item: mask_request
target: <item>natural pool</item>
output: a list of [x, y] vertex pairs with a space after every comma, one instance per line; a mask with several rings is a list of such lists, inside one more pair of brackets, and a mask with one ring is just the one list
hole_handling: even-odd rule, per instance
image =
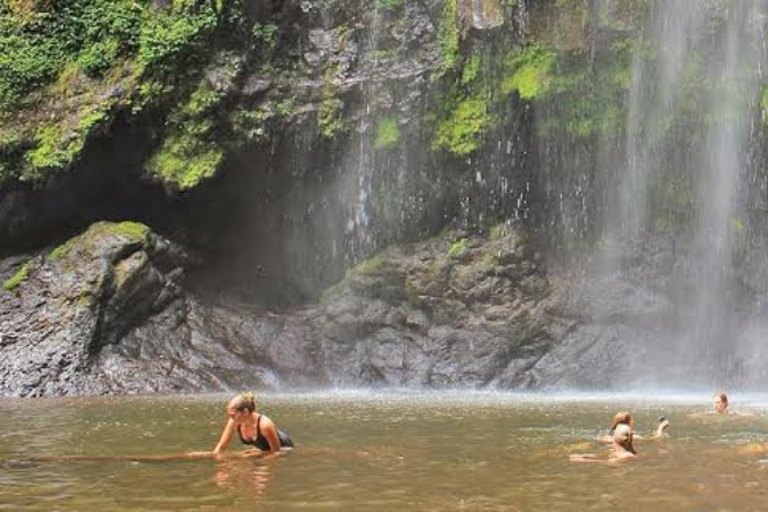
[[[225, 395], [0, 400], [0, 510], [224, 510], [240, 507], [253, 510], [363, 510], [367, 511], [450, 510], [768, 510], [768, 457], [744, 450], [757, 442], [768, 442], [768, 397], [757, 395], [732, 396], [733, 407], [756, 414], [750, 417], [689, 417], [688, 413], [709, 410], [710, 395], [665, 395], [658, 400], [618, 395], [524, 395], [481, 393], [347, 393], [268, 394], [259, 396], [260, 409], [291, 433], [298, 446], [290, 455], [266, 461], [256, 459], [147, 461], [72, 459], [65, 456], [118, 456], [170, 454], [213, 448], [224, 422]], [[606, 446], [592, 440], [608, 428], [613, 413], [624, 408], [635, 413], [638, 434], [652, 430], [660, 413], [671, 419], [669, 440], [636, 442], [640, 457], [632, 463], [611, 465], [571, 463], [566, 455], [576, 452], [606, 452]], [[244, 449], [235, 440], [229, 451]]]

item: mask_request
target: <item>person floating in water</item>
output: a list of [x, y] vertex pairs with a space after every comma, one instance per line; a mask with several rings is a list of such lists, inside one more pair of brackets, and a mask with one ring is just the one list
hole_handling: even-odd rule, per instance
[[613, 435], [616, 429], [620, 425], [625, 425], [629, 427], [634, 439], [632, 440], [656, 439], [663, 437], [666, 430], [669, 426], [669, 421], [663, 416], [659, 418], [659, 423], [654, 434], [650, 436], [642, 436], [634, 433], [634, 419], [631, 413], [622, 411], [614, 415], [611, 428], [608, 434], [603, 436], [598, 437], [598, 440], [609, 443], [613, 442]]
[[727, 394], [723, 392], [718, 392], [713, 397], [713, 410], [705, 413], [693, 413], [688, 416], [695, 417], [702, 417], [714, 415], [746, 416], [752, 416], [748, 413], [738, 412], [729, 409], [729, 400]]
[[621, 423], [616, 425], [611, 436], [611, 451], [607, 457], [593, 454], [573, 454], [569, 456], [570, 460], [576, 462], [601, 462], [605, 463], [616, 462], [623, 462], [633, 460], [637, 455], [633, 445], [633, 435], [631, 427], [627, 424]]
[[227, 448], [236, 431], [242, 443], [254, 446], [258, 452], [275, 453], [294, 446], [290, 436], [276, 427], [272, 420], [256, 411], [255, 400], [253, 393], [244, 393], [231, 398], [226, 407], [228, 419], [220, 438], [213, 451], [214, 456], [220, 456]]
[[718, 393], [714, 395], [713, 400], [714, 414], [729, 414], [728, 407], [729, 403], [727, 395], [724, 393]]

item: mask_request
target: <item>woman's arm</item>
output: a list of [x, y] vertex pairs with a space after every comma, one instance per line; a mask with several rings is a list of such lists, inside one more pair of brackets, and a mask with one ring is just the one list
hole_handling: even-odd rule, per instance
[[668, 427], [669, 425], [669, 421], [667, 420], [662, 420], [664, 421], [660, 422], [655, 433], [652, 437], [652, 439], [657, 439], [663, 437], [665, 431]]
[[593, 454], [569, 454], [569, 460], [573, 462], [603, 463], [608, 461], [605, 456], [600, 456]]
[[217, 455], [221, 453], [226, 450], [235, 430], [236, 426], [235, 421], [231, 418], [229, 418], [226, 424], [218, 442], [216, 446], [213, 451], [214, 455]]

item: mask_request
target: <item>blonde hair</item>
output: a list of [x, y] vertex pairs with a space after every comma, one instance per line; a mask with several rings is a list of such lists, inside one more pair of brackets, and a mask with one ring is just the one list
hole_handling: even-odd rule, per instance
[[230, 400], [227, 407], [239, 411], [247, 410], [252, 413], [255, 409], [255, 398], [254, 393], [250, 392], [244, 392], [234, 397]]
[[720, 399], [720, 401], [726, 405], [727, 406], [729, 402], [728, 403], [728, 398], [726, 394], [722, 392], [718, 393], [717, 392], [714, 396]]

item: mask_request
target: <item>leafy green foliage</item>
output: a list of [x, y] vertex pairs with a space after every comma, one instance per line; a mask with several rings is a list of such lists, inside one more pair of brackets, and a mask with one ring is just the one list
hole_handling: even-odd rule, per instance
[[452, 79], [453, 83], [448, 87], [446, 92], [440, 100], [441, 113], [438, 120], [432, 146], [433, 151], [443, 149], [460, 156], [468, 155], [480, 148], [482, 132], [496, 124], [496, 119], [492, 112], [498, 86], [483, 73], [483, 54], [475, 51], [466, 59], [459, 62], [449, 75], [444, 76], [445, 80]]
[[480, 143], [478, 137], [482, 131], [493, 123], [493, 118], [490, 114], [488, 100], [479, 95], [461, 100], [449, 117], [439, 124], [433, 145], [434, 149], [441, 148], [447, 149], [458, 155], [467, 155], [478, 149]]
[[460, 35], [457, 4], [457, 0], [446, 0], [438, 32], [438, 38], [441, 50], [442, 58], [442, 69], [443, 73], [455, 68], [460, 56], [459, 47], [460, 39]]
[[321, 135], [327, 138], [331, 139], [346, 129], [342, 119], [343, 102], [337, 98], [331, 97], [327, 97], [321, 104], [319, 109], [317, 118], [318, 124], [318, 130]]
[[188, 102], [170, 115], [166, 136], [162, 145], [148, 163], [147, 170], [152, 174], [170, 185], [182, 190], [192, 188], [202, 180], [214, 175], [223, 159], [224, 152], [214, 137], [215, 127], [213, 112], [220, 103], [222, 95], [209, 87], [207, 82], [202, 82], [189, 98]]
[[176, 59], [192, 55], [206, 40], [212, 33], [217, 24], [217, 16], [210, 4], [181, 3], [181, 7], [176, 7], [169, 11], [156, 11], [149, 16], [147, 21], [141, 28], [139, 39], [139, 47], [138, 56], [141, 63], [149, 69], [158, 68], [162, 71], [171, 71], [173, 67], [169, 64]]
[[538, 45], [534, 45], [518, 53], [512, 54], [509, 58], [507, 63], [511, 73], [502, 83], [503, 93], [517, 91], [521, 98], [526, 100], [533, 99], [546, 91], [549, 85], [549, 75], [554, 63], [554, 55], [548, 50]]
[[58, 76], [68, 62], [78, 62], [88, 75], [100, 74], [113, 65], [118, 58], [132, 53], [136, 49], [138, 29], [141, 23], [145, 7], [138, 2], [119, 0], [61, 0], [36, 4], [23, 11], [7, 8], [0, 11], [0, 76], [0, 110], [7, 110], [20, 98], [32, 89], [49, 82]]

